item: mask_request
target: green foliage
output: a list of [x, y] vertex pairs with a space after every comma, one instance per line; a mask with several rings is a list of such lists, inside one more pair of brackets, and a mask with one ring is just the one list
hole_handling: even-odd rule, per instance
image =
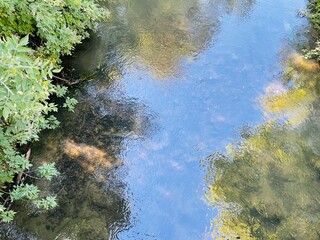
[[305, 14], [302, 14], [307, 17], [311, 24], [311, 26], [315, 31], [318, 37], [317, 38], [314, 44], [314, 47], [313, 47], [305, 52], [305, 57], [315, 59], [319, 61], [320, 59], [320, 43], [319, 39], [320, 31], [320, 1], [316, 0], [310, 0], [308, 4], [307, 10]]
[[310, 21], [312, 25], [315, 30], [320, 31], [320, 2], [317, 0], [311, 0], [308, 5], [308, 11], [307, 16]]
[[45, 54], [51, 55], [57, 60], [59, 60], [60, 55], [71, 54], [75, 44], [81, 43], [81, 40], [88, 36], [87, 29], [93, 28], [96, 21], [108, 15], [107, 11], [99, 7], [94, 0], [80, 0], [76, 1], [70, 0], [31, 0], [27, 1], [15, 0], [4, 0], [0, 2], [0, 36], [9, 36], [13, 34], [24, 35], [31, 33], [35, 33], [43, 41], [44, 45], [41, 45], [39, 50]]
[[6, 211], [0, 213], [0, 217], [3, 222], [7, 222], [7, 223], [12, 221], [14, 217], [14, 216], [16, 213], [14, 211], [10, 210]]
[[67, 90], [67, 88], [63, 86], [58, 86], [60, 85], [56, 86], [56, 94], [58, 97], [62, 97], [66, 94]]
[[8, 0], [2, 0], [0, 3], [0, 36], [9, 36], [13, 34], [17, 34], [24, 35], [34, 32], [35, 28], [34, 27], [35, 23], [32, 16], [29, 12], [28, 5], [30, 1]]
[[38, 167], [38, 175], [42, 178], [44, 178], [48, 180], [51, 180], [53, 176], [57, 176], [59, 174], [55, 167], [55, 163], [50, 163], [46, 164], [41, 165], [43, 166]]
[[45, 119], [45, 115], [53, 111], [57, 111], [56, 105], [49, 102], [49, 96], [54, 93], [56, 88], [49, 79], [55, 67], [52, 63], [33, 56], [34, 51], [26, 46], [28, 42], [28, 35], [20, 40], [15, 36], [0, 41], [0, 95], [0, 110], [4, 121], [2, 125], [5, 129], [5, 136], [9, 137], [11, 142], [19, 142], [23, 144], [31, 140], [38, 138], [38, 134], [40, 130], [50, 127], [50, 121]]
[[6, 211], [5, 207], [1, 204], [0, 205], [0, 218], [1, 218], [3, 222], [10, 222], [12, 221], [15, 214], [15, 212], [11, 210], [7, 211]]
[[[31, 163], [15, 149], [17, 145], [22, 145], [39, 138], [39, 132], [44, 129], [53, 129], [59, 124], [56, 118], [49, 114], [58, 110], [58, 106], [50, 101], [51, 96], [64, 97], [68, 88], [54, 85], [52, 81], [53, 76], [61, 71], [60, 56], [70, 54], [76, 44], [80, 43], [82, 39], [89, 36], [87, 30], [94, 28], [97, 20], [106, 16], [107, 12], [96, 4], [96, 0], [28, 0], [24, 1], [18, 0], [1, 0], [0, 5], [0, 163], [0, 187], [3, 197], [8, 197], [12, 202], [25, 199], [34, 201], [36, 205], [45, 209], [56, 207], [55, 197], [39, 198], [40, 189], [31, 184], [17, 186], [6, 192], [6, 183], [14, 184], [17, 176], [32, 167]], [[38, 168], [37, 172], [39, 177], [49, 180], [58, 173], [53, 162]], [[0, 204], [0, 220], [8, 222], [14, 218], [14, 211], [6, 209], [6, 207]], [[67, 97], [63, 106], [73, 110], [77, 100]]]
[[[30, 200], [32, 200], [36, 207], [39, 208], [47, 210], [51, 209], [57, 206], [56, 197], [54, 196], [48, 196], [44, 198], [41, 199], [39, 196], [40, 191], [37, 186], [30, 184], [24, 184], [26, 185], [21, 185], [16, 187], [10, 194], [11, 200], [14, 201], [25, 199]], [[56, 171], [55, 169], [52, 171]]]
[[38, 197], [39, 191], [39, 190], [36, 186], [28, 184], [24, 185], [16, 186], [16, 188], [11, 192], [10, 196], [12, 201], [20, 200], [23, 199], [34, 200]]
[[46, 198], [35, 201], [35, 205], [39, 208], [41, 208], [47, 210], [54, 208], [57, 206], [56, 197], [52, 196], [47, 196]]
[[22, 156], [17, 153], [12, 143], [12, 139], [4, 135], [3, 129], [0, 125], [0, 161], [1, 161], [0, 168], [0, 186], [1, 186], [6, 182], [12, 182], [15, 173], [20, 172], [31, 167], [31, 164]]
[[74, 108], [77, 103], [78, 103], [76, 99], [67, 97], [65, 103], [64, 102], [63, 107], [67, 107], [70, 111], [74, 111]]
[[317, 59], [315, 60], [320, 61], [320, 41], [316, 41], [315, 46], [314, 48], [310, 50], [305, 52], [305, 57], [308, 59]]

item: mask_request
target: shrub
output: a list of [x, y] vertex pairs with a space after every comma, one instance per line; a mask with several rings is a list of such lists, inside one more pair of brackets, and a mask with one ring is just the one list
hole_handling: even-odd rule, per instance
[[[34, 140], [38, 140], [38, 135], [41, 130], [55, 128], [58, 124], [57, 118], [49, 114], [58, 110], [57, 106], [49, 100], [52, 95], [63, 97], [66, 93], [66, 87], [53, 85], [52, 80], [54, 74], [60, 72], [61, 55], [70, 54], [76, 44], [81, 43], [81, 40], [89, 36], [87, 30], [93, 29], [96, 22], [106, 15], [107, 11], [98, 6], [94, 0], [28, 0], [24, 1], [18, 0], [1, 0], [0, 5], [0, 141], [0, 197], [7, 200], [0, 202], [0, 221], [9, 222], [14, 218], [14, 211], [10, 210], [7, 203], [23, 199], [34, 201], [35, 205], [45, 209], [49, 209], [57, 205], [55, 196], [48, 196], [41, 199], [39, 196], [40, 190], [32, 184], [24, 184], [17, 180], [18, 176], [23, 172], [29, 169], [33, 165], [16, 149], [16, 145], [22, 145]], [[58, 173], [53, 163], [49, 163], [39, 167], [36, 171], [36, 176], [49, 180]], [[67, 97], [64, 106], [72, 110], [76, 103], [75, 99]]]

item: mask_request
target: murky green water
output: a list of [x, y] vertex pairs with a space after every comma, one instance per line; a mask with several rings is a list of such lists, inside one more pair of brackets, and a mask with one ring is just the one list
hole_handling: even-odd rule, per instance
[[[111, 0], [108, 4], [111, 14], [110, 20], [99, 27], [98, 33], [77, 50], [74, 58], [68, 60], [68, 67], [74, 78], [83, 77], [89, 79], [71, 93], [80, 101], [74, 113], [62, 112], [58, 116], [62, 124], [58, 130], [44, 132], [40, 142], [33, 146], [32, 160], [35, 165], [48, 161], [55, 161], [62, 174], [51, 183], [39, 183], [46, 193], [58, 195], [59, 205], [57, 209], [44, 213], [38, 212], [30, 206], [26, 208], [17, 206], [19, 212], [14, 224], [1, 226], [1, 238], [6, 239], [209, 239], [212, 231], [210, 221], [223, 219], [218, 207], [212, 208], [205, 203], [206, 171], [201, 161], [215, 151], [224, 152], [225, 147], [239, 138], [236, 133], [245, 124], [254, 126], [264, 122], [269, 112], [290, 119], [296, 129], [309, 115], [302, 119], [294, 118], [294, 107], [303, 105], [296, 99], [297, 104], [282, 112], [273, 111], [282, 104], [273, 105], [274, 99], [268, 100], [265, 109], [261, 110], [258, 99], [274, 86], [273, 92], [285, 91], [286, 86], [272, 83], [282, 80], [277, 76], [286, 66], [279, 63], [288, 45], [296, 40], [300, 28], [305, 22], [296, 16], [296, 10], [305, 6], [303, 1], [239, 0], [235, 1], [223, 0], [212, 1], [182, 0]], [[235, 164], [226, 170], [231, 174], [221, 178], [219, 197], [225, 196], [226, 205], [234, 202], [244, 209], [252, 207], [254, 202], [273, 193], [271, 186], [281, 186], [279, 191], [286, 194], [280, 175], [272, 175], [273, 184], [258, 185], [244, 193], [238, 190], [258, 179], [242, 177], [248, 169], [277, 169], [256, 163], [251, 165], [241, 164], [238, 172]], [[276, 154], [291, 154], [290, 149], [310, 143], [316, 150], [316, 141], [308, 138], [300, 138], [299, 143], [285, 144], [309, 131], [283, 130], [285, 138], [277, 137], [278, 128], [271, 128], [268, 137], [282, 143], [284, 153], [277, 150]], [[315, 172], [301, 188], [303, 194], [309, 182], [319, 187]], [[313, 101], [315, 93], [305, 90], [303, 102]], [[248, 224], [250, 214], [243, 214], [235, 222]], [[209, 180], [220, 171], [209, 166]], [[287, 219], [291, 210], [284, 207], [286, 215], [279, 215], [279, 219]], [[298, 110], [296, 115], [303, 116], [310, 105]], [[270, 202], [279, 202], [280, 196], [272, 195]], [[255, 144], [269, 145], [257, 137]], [[276, 146], [272, 146], [263, 151], [273, 153]], [[297, 173], [292, 170], [288, 170], [291, 179]], [[232, 223], [225, 222], [226, 228], [231, 229]], [[242, 199], [255, 199], [247, 202], [242, 205]], [[294, 216], [303, 217], [298, 210]], [[261, 147], [257, 145], [254, 151], [259, 152]], [[291, 169], [283, 164], [282, 170]], [[302, 164], [297, 162], [295, 169]], [[217, 162], [222, 159], [213, 157]], [[260, 192], [258, 197], [253, 192]], [[237, 235], [237, 230], [231, 233]]]

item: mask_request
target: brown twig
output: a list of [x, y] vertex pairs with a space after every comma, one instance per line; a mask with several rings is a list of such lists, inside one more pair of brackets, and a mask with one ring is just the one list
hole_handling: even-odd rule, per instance
[[71, 86], [79, 83], [80, 81], [81, 80], [74, 81], [76, 82], [71, 82], [71, 81], [61, 77], [59, 77], [55, 75], [53, 75], [53, 78], [55, 78], [66, 83], [67, 85]]
[[[25, 173], [24, 172], [20, 172], [20, 174], [19, 172], [16, 178], [16, 185], [20, 185], [23, 180], [24, 180], [23, 177], [25, 177]], [[25, 155], [25, 159], [28, 160], [29, 160], [31, 153], [31, 149], [30, 147]]]

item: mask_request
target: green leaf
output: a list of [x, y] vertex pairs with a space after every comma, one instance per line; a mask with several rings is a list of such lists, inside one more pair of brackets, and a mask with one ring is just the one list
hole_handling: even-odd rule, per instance
[[44, 164], [38, 168], [38, 174], [39, 176], [48, 180], [51, 180], [53, 176], [56, 176], [60, 173], [56, 170], [55, 165], [55, 163], [47, 163], [49, 164]]
[[4, 222], [8, 223], [12, 221], [16, 212], [15, 212], [11, 210], [3, 212], [0, 214], [0, 219]]
[[78, 102], [77, 100], [73, 98], [67, 97], [65, 103], [63, 104], [63, 108], [64, 107], [68, 108], [69, 111], [74, 111], [75, 106]]
[[54, 196], [49, 196], [44, 199], [38, 200], [35, 201], [35, 204], [38, 208], [42, 208], [46, 210], [52, 209], [56, 207], [57, 205], [56, 197]]
[[24, 46], [28, 44], [29, 40], [29, 35], [27, 35], [21, 39], [19, 43], [20, 46]]
[[9, 109], [6, 107], [4, 107], [2, 113], [2, 115], [5, 120], [7, 120], [10, 113], [10, 109]]
[[5, 210], [5, 209], [4, 205], [0, 204], [0, 212], [4, 212]]
[[62, 68], [58, 69], [53, 69], [52, 71], [53, 73], [57, 73], [61, 72]]
[[20, 200], [22, 199], [35, 200], [38, 196], [39, 193], [39, 189], [34, 185], [27, 184], [25, 185], [19, 186], [11, 192], [10, 197], [12, 201]]

